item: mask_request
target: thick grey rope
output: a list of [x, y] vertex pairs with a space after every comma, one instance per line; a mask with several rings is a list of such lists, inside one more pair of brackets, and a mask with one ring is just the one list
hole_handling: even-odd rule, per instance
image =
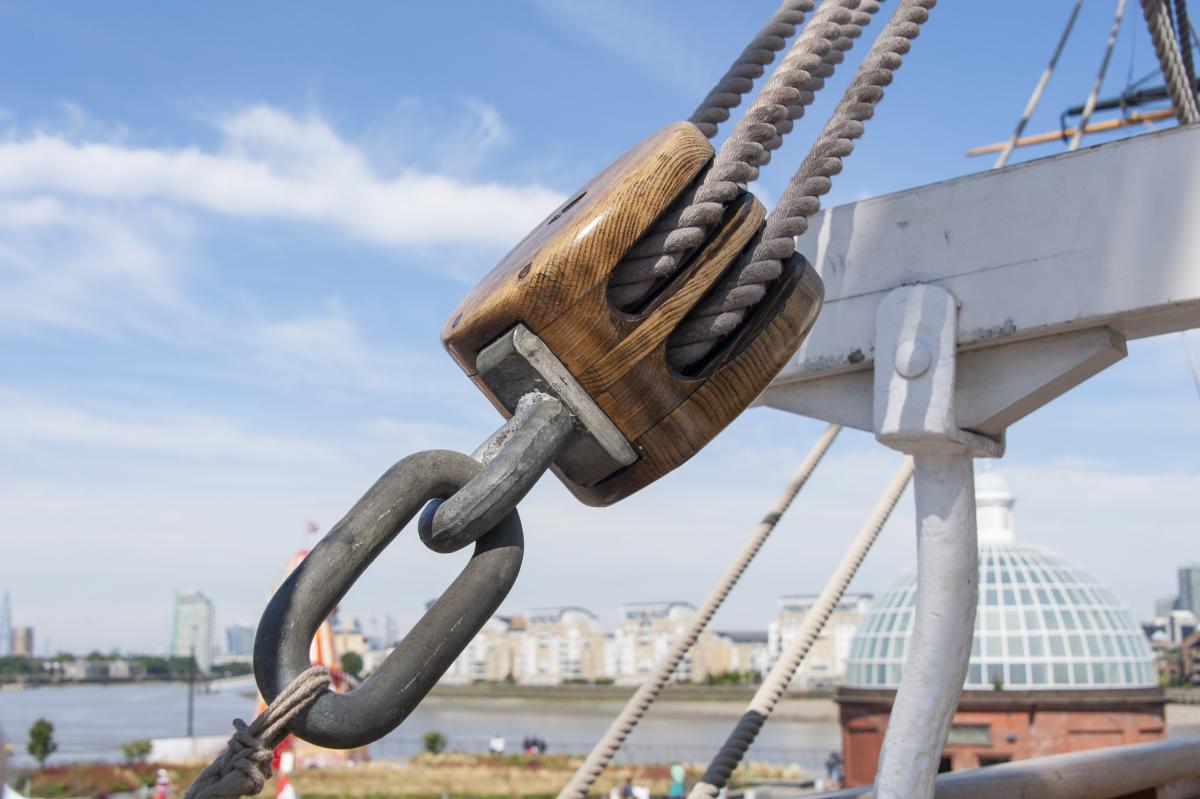
[[701, 780], [690, 791], [688, 799], [716, 799], [741, 761], [792, 680], [796, 671], [831, 614], [841, 600], [845, 591], [909, 482], [913, 471], [912, 457], [906, 457], [887, 488], [823, 589], [812, 609], [805, 616], [801, 628], [774, 665], [717, 755], [713, 758]]
[[1195, 95], [1188, 83], [1176, 37], [1164, 5], [1165, 0], [1141, 0], [1143, 12], [1156, 52], [1175, 114], [1180, 124], [1191, 124], [1200, 120], [1200, 116]]
[[315, 666], [302, 673], [279, 694], [258, 717], [248, 725], [241, 718], [234, 721], [235, 731], [224, 751], [200, 773], [185, 795], [183, 799], [231, 799], [258, 794], [272, 774], [273, 749], [288, 735], [287, 725], [321, 696], [331, 684], [330, 672], [324, 666]]
[[740, 55], [692, 114], [689, 121], [696, 125], [707, 138], [716, 137], [719, 124], [729, 119], [731, 110], [739, 105], [743, 96], [753, 88], [754, 80], [763, 75], [766, 67], [772, 63], [776, 53], [784, 48], [813, 6], [813, 0], [785, 0], [767, 23]]
[[566, 787], [558, 794], [557, 799], [585, 799], [590, 789], [674, 673], [677, 667], [740, 578], [824, 456], [842, 428], [835, 424], [829, 426], [811, 449], [776, 503], [763, 519], [690, 620], [688, 626], [673, 642], [671, 648], [653, 669], [575, 773]]
[[1192, 31], [1187, 6], [1187, 0], [1175, 0], [1175, 20], [1177, 28], [1177, 41], [1179, 42], [1181, 58], [1187, 80], [1193, 89], [1193, 96], [1195, 96], [1195, 86], [1196, 78], [1192, 47]]
[[1055, 69], [1058, 60], [1068, 40], [1082, 5], [1082, 0], [1076, 0], [1050, 61], [1040, 78], [1014, 131], [995, 163], [993, 168], [1000, 168], [1006, 165], [1014, 150], [1026, 125], [1034, 112]]
[[772, 150], [776, 149], [831, 74], [878, 5], [877, 0], [826, 0], [800, 35], [721, 148], [696, 191], [682, 197], [626, 255], [610, 277], [609, 298], [616, 307], [630, 309], [646, 298], [657, 286], [676, 272], [687, 256], [704, 242], [710, 230], [720, 222], [727, 206], [745, 191], [745, 185], [757, 177], [759, 167], [767, 163]]
[[1075, 151], [1080, 145], [1095, 107], [1111, 58], [1123, 18], [1126, 4], [1126, 0], [1118, 0], [1116, 10], [1102, 61], [1095, 81], [1086, 101], [1077, 129], [1067, 151]]
[[735, 267], [689, 314], [668, 339], [667, 361], [680, 372], [705, 357], [722, 338], [735, 330], [751, 308], [765, 296], [767, 286], [781, 275], [783, 262], [794, 254], [795, 237], [807, 231], [808, 219], [820, 209], [819, 198], [831, 189], [832, 177], [842, 170], [842, 160], [853, 151], [854, 141], [863, 135], [866, 120], [870, 118], [892, 79], [937, 0], [903, 0], [871, 48], [832, 115], [769, 217], [759, 243]]

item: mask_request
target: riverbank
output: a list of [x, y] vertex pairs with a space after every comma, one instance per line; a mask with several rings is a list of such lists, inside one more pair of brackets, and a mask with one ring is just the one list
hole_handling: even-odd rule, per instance
[[[309, 799], [457, 799], [491, 797], [510, 799], [538, 799], [555, 796], [583, 761], [581, 757], [547, 755], [532, 760], [520, 755], [499, 756], [446, 753], [437, 755], [421, 754], [405, 762], [380, 762], [300, 770], [288, 776], [300, 796]], [[158, 765], [77, 764], [18, 774], [14, 783], [36, 799], [65, 799], [69, 797], [127, 794], [153, 784]], [[593, 789], [594, 795], [606, 795], [611, 788], [621, 785], [627, 778], [661, 796], [667, 792], [670, 763], [619, 763], [607, 770]], [[733, 784], [763, 780], [786, 780], [797, 784], [812, 776], [793, 766], [773, 766], [761, 763], [746, 763], [734, 773]], [[177, 796], [183, 794], [199, 772], [200, 766], [166, 766]], [[697, 781], [703, 772], [702, 764], [685, 762], [689, 785]], [[261, 796], [275, 796], [278, 780], [272, 779], [265, 787]]]
[[[544, 699], [571, 701], [627, 700], [638, 687], [610, 684], [567, 684], [542, 686], [502, 683], [475, 683], [456, 685], [438, 684], [430, 694], [451, 697]], [[660, 701], [748, 702], [757, 690], [757, 685], [728, 685], [672, 684], [662, 690]], [[784, 696], [789, 699], [816, 700], [831, 700], [833, 692], [811, 692], [789, 691]]]

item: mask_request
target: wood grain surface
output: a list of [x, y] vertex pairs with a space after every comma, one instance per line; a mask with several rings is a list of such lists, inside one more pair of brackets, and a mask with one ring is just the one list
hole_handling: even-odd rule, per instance
[[677, 123], [659, 131], [617, 160], [525, 237], [461, 302], [442, 332], [447, 350], [503, 414], [510, 414], [476, 377], [476, 357], [482, 349], [519, 322], [539, 336], [638, 451], [638, 461], [591, 486], [577, 485], [559, 474], [575, 496], [590, 505], [608, 505], [644, 487], [693, 456], [757, 397], [798, 347], [815, 320], [822, 298], [821, 280], [802, 258], [796, 257], [743, 324], [693, 376], [675, 373], [666, 362], [666, 340], [678, 324], [758, 235], [765, 215], [762, 206], [748, 193], [730, 206], [724, 219], [682, 269], [634, 314], [614, 309], [607, 299], [608, 277], [630, 247], [697, 179], [714, 154], [708, 140], [690, 123]]

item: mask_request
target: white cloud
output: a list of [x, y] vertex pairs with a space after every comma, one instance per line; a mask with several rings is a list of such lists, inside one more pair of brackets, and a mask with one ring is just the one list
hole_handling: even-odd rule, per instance
[[198, 244], [209, 216], [296, 223], [369, 245], [395, 249], [439, 247], [504, 249], [519, 239], [563, 198], [559, 193], [531, 181], [506, 183], [469, 177], [484, 159], [511, 138], [496, 108], [471, 100], [462, 115], [440, 117], [438, 125], [394, 124], [385, 133], [405, 159], [380, 159], [384, 141], [369, 149], [346, 138], [320, 115], [296, 116], [267, 105], [253, 105], [214, 121], [219, 143], [212, 148], [135, 145], [128, 131], [98, 123], [70, 104], [58, 129], [11, 130], [0, 138], [0, 326], [22, 330], [53, 326], [107, 333], [124, 328], [163, 332], [175, 329], [166, 319], [193, 311], [187, 300], [187, 278], [198, 262]]
[[[341, 136], [320, 116], [297, 117], [267, 105], [254, 105], [220, 121], [221, 146], [209, 152], [196, 147], [156, 148], [110, 141], [78, 140], [64, 134], [38, 132], [28, 135], [11, 135], [0, 143], [0, 195], [57, 194], [108, 202], [154, 201], [231, 216], [319, 223], [358, 240], [391, 247], [442, 245], [503, 246], [514, 242], [563, 199], [559, 193], [534, 183], [514, 184], [468, 181], [410, 166], [391, 176], [381, 174], [358, 147]], [[481, 127], [485, 141], [504, 135], [501, 121], [495, 115]]]
[[39, 194], [20, 199], [0, 199], [0, 327], [25, 328], [44, 325], [98, 331], [124, 327], [148, 330], [161, 327], [165, 316], [191, 313], [178, 284], [189, 260], [186, 251], [192, 236], [191, 225], [178, 214], [154, 204], [145, 204], [134, 214]]
[[6, 449], [47, 445], [65, 447], [83, 452], [89, 449], [150, 453], [224, 459], [283, 460], [320, 457], [328, 452], [324, 447], [310, 441], [255, 432], [230, 419], [200, 414], [179, 414], [152, 418], [153, 406], [127, 406], [123, 408], [98, 410], [15, 391], [0, 391], [0, 446]]

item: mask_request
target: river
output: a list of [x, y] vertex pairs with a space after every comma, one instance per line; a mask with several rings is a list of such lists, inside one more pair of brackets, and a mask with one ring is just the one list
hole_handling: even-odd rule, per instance
[[[40, 716], [53, 722], [59, 749], [50, 762], [120, 759], [120, 743], [138, 738], [178, 737], [186, 734], [187, 689], [183, 684], [137, 683], [113, 685], [71, 685], [0, 691], [0, 729], [14, 745], [14, 765], [28, 765], [23, 743], [27, 729]], [[591, 748], [623, 704], [622, 700], [531, 699], [436, 696], [429, 697], [397, 730], [371, 746], [372, 758], [401, 760], [421, 751], [421, 735], [434, 729], [444, 734], [453, 750], [483, 752], [492, 735], [504, 736], [512, 753], [526, 734], [545, 739], [550, 752], [584, 753]], [[630, 738], [618, 758], [641, 762], [700, 761], [709, 759], [731, 728], [743, 704], [723, 701], [673, 701], [657, 703]], [[778, 717], [766, 726], [749, 753], [749, 759], [819, 768], [830, 750], [840, 748], [840, 735], [833, 703], [827, 700], [786, 700]], [[254, 698], [238, 690], [195, 694], [194, 723], [196, 735], [221, 735], [230, 731], [233, 717], [247, 718], [253, 711]]]

